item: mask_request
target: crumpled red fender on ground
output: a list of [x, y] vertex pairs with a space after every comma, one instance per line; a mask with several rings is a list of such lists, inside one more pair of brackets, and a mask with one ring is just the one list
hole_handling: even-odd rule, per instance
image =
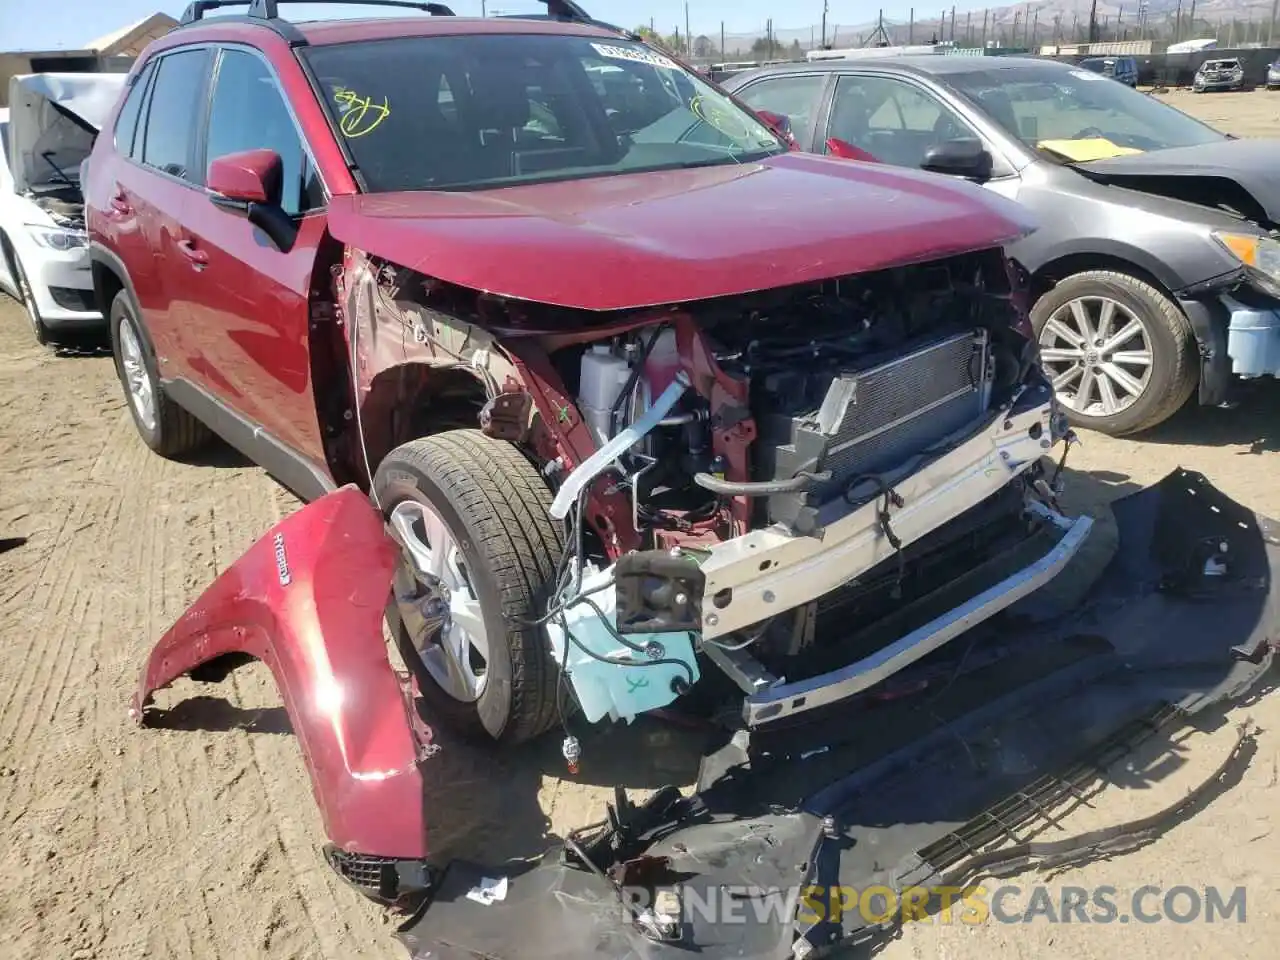
[[430, 752], [430, 731], [416, 717], [407, 682], [391, 667], [381, 627], [398, 554], [378, 512], [355, 486], [347, 486], [317, 500], [275, 525], [211, 585], [162, 638], [149, 655], [130, 713], [141, 724], [153, 692], [194, 668], [227, 654], [248, 654], [268, 664], [302, 748], [329, 839], [343, 851], [404, 859], [423, 859], [427, 846], [420, 760]]

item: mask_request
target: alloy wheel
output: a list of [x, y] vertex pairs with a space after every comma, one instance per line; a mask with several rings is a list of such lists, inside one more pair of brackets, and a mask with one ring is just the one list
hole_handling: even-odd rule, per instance
[[1062, 403], [1083, 416], [1105, 417], [1119, 413], [1134, 404], [1149, 387], [1154, 361], [1150, 334], [1142, 320], [1124, 304], [1105, 296], [1086, 296], [1069, 301], [1054, 311], [1042, 329], [1039, 341], [1042, 362]]
[[478, 701], [485, 689], [489, 656], [489, 641], [479, 600], [469, 578], [458, 543], [439, 514], [428, 505], [415, 500], [407, 500], [394, 507], [388, 520], [391, 534], [401, 546], [401, 558], [394, 579], [394, 607], [403, 628], [431, 678], [454, 699], [467, 703]]
[[140, 343], [132, 325], [127, 318], [122, 318], [118, 328], [120, 351], [126, 389], [133, 409], [139, 420], [148, 431], [154, 431], [156, 427], [155, 398], [151, 378], [146, 368]]

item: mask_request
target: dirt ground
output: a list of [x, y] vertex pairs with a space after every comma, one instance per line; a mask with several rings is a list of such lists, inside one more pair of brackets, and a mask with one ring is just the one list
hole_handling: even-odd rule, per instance
[[[0, 959], [164, 958], [401, 958], [388, 917], [337, 881], [316, 851], [323, 834], [300, 756], [268, 674], [255, 665], [217, 687], [183, 680], [158, 696], [164, 728], [139, 731], [129, 724], [126, 705], [149, 646], [211, 580], [296, 502], [257, 469], [222, 450], [200, 464], [176, 465], [149, 454], [134, 433], [108, 358], [59, 355], [35, 346], [15, 305], [0, 302], [0, 537], [23, 541], [0, 555]], [[1120, 902], [1144, 884], [1247, 887], [1247, 923], [1112, 925], [917, 924], [886, 948], [885, 958], [1010, 956], [1069, 957], [1274, 956], [1280, 923], [1272, 897], [1279, 886], [1275, 811], [1280, 742], [1280, 699], [1273, 696], [1241, 709], [1262, 726], [1259, 753], [1239, 784], [1189, 821], [1142, 851], [1045, 879], [1030, 875], [1009, 882], [1114, 886]], [[595, 817], [613, 776], [639, 788], [688, 780], [691, 770], [659, 731], [650, 744], [656, 765], [641, 770], [623, 765], [631, 750], [589, 755], [582, 778], [562, 780], [557, 742], [517, 761], [467, 750], [444, 739], [431, 806], [434, 847], [483, 859], [539, 850], [547, 837]], [[1107, 501], [1183, 466], [1202, 471], [1232, 497], [1280, 518], [1280, 384], [1269, 384], [1235, 412], [1189, 409], [1149, 435], [1127, 442], [1087, 435], [1072, 459], [1071, 502], [1103, 519], [1097, 552], [1105, 553]], [[1162, 807], [1219, 762], [1234, 736], [1229, 724], [1115, 772], [1112, 786], [1064, 825], [1072, 833]], [[1233, 133], [1256, 136], [1280, 129], [1280, 95], [1173, 96], [1176, 103]], [[1078, 572], [1087, 579], [1106, 557], [1096, 556]]]

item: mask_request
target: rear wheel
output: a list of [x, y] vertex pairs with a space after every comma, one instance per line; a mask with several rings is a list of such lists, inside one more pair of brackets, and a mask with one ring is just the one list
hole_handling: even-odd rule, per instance
[[548, 730], [557, 720], [558, 672], [546, 648], [544, 629], [526, 623], [538, 618], [564, 546], [560, 530], [548, 513], [552, 495], [534, 467], [509, 443], [493, 439], [476, 430], [455, 430], [404, 444], [389, 453], [376, 470], [374, 493], [403, 552], [388, 617], [408, 656], [416, 658], [422, 694], [435, 713], [461, 733], [510, 744], [525, 742]]
[[18, 298], [23, 305], [33, 329], [34, 338], [38, 344], [44, 345], [50, 342], [50, 333], [42, 318], [29, 281], [20, 261], [7, 238], [0, 238], [1, 252], [6, 259], [10, 274], [13, 278], [18, 294]]
[[1064, 279], [1037, 301], [1031, 312], [1044, 367], [1073, 424], [1118, 437], [1152, 427], [1168, 418], [1187, 401], [1197, 382], [1193, 331], [1181, 309], [1163, 292], [1136, 277], [1113, 271], [1086, 271]]
[[176, 458], [195, 451], [209, 439], [211, 433], [199, 420], [168, 398], [160, 385], [153, 358], [142, 333], [127, 293], [121, 290], [113, 300], [109, 315], [109, 327], [116, 370], [127, 400], [132, 418], [139, 435], [150, 449], [167, 458]]

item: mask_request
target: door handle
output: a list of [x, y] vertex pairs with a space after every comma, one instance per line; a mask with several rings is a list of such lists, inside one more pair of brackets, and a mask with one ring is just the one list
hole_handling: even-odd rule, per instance
[[204, 251], [197, 248], [194, 241], [189, 238], [184, 238], [178, 241], [178, 246], [183, 254], [192, 264], [197, 270], [201, 270], [208, 264], [208, 254]]
[[122, 214], [129, 214], [131, 209], [124, 191], [118, 188], [111, 198], [110, 203], [112, 209], [116, 212]]

